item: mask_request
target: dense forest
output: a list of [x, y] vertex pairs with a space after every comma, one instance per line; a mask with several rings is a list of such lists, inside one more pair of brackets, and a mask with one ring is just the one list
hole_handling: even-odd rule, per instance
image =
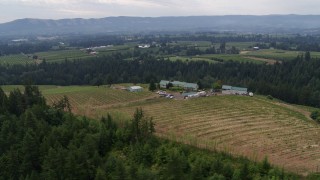
[[45, 61], [38, 65], [24, 65], [0, 66], [0, 84], [22, 84], [27, 81], [32, 81], [36, 84], [53, 85], [95, 85], [121, 83], [148, 83], [152, 81], [158, 82], [162, 79], [177, 80], [192, 82], [196, 82], [204, 88], [211, 88], [213, 83], [219, 80], [224, 84], [228, 84], [236, 86], [246, 86], [251, 91], [265, 95], [269, 95], [291, 103], [301, 104], [320, 107], [320, 61], [317, 59], [312, 59], [308, 54], [304, 57], [300, 56], [293, 60], [280, 63], [273, 65], [261, 65], [249, 63], [230, 62], [216, 63], [215, 64], [202, 61], [196, 62], [191, 61], [187, 62], [176, 61], [174, 62], [145, 53], [141, 55], [133, 60], [125, 60], [128, 56], [118, 53], [108, 56], [98, 57], [94, 60], [86, 61], [66, 61], [63, 63], [46, 63]]
[[282, 170], [271, 166], [266, 159], [261, 162], [252, 162], [244, 158], [234, 158], [227, 154], [207, 151], [198, 149], [185, 145], [178, 144], [167, 140], [159, 139], [154, 136], [154, 125], [151, 117], [146, 117], [141, 109], [137, 109], [131, 120], [120, 124], [113, 121], [111, 116], [103, 117], [100, 121], [88, 119], [84, 117], [77, 117], [70, 113], [70, 106], [66, 97], [52, 106], [47, 106], [44, 99], [36, 86], [25, 85], [24, 93], [17, 89], [11, 92], [8, 97], [0, 87], [0, 179], [95, 179], [99, 180], [104, 179], [215, 179], [219, 180], [230, 179], [236, 180], [253, 179], [299, 179], [296, 175], [286, 173]]

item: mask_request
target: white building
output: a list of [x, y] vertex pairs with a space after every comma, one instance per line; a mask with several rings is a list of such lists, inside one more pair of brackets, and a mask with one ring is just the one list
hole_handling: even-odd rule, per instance
[[229, 86], [227, 85], [223, 85], [222, 88], [222, 94], [226, 94], [241, 95], [247, 95], [248, 93], [247, 88], [237, 87]]
[[144, 89], [140, 86], [132, 86], [127, 89], [131, 92], [142, 92], [143, 90]]

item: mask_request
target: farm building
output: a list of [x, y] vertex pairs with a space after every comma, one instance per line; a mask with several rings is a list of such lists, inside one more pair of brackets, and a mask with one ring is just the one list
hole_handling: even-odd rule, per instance
[[248, 93], [247, 88], [239, 87], [235, 87], [227, 85], [223, 85], [222, 88], [222, 94], [227, 94], [242, 95], [247, 95]]
[[198, 90], [199, 87], [198, 84], [194, 83], [185, 83], [184, 86], [185, 89], [190, 90]]
[[144, 49], [152, 47], [148, 44], [143, 44], [145, 45], [138, 45], [138, 47]]
[[166, 88], [167, 84], [169, 84], [170, 81], [165, 80], [161, 80], [160, 83], [159, 83], [161, 88]]
[[184, 87], [186, 83], [185, 82], [175, 81], [170, 82], [172, 83], [174, 87], [179, 87], [184, 88]]
[[132, 86], [127, 89], [131, 92], [142, 92], [143, 90], [143, 88], [139, 86]]
[[198, 90], [199, 87], [198, 86], [196, 83], [191, 83], [176, 81], [170, 81], [172, 82], [165, 80], [161, 80], [160, 83], [159, 82], [161, 88], [166, 88], [167, 84], [172, 83], [173, 87], [179, 87], [183, 88], [187, 90], [194, 90], [194, 91]]

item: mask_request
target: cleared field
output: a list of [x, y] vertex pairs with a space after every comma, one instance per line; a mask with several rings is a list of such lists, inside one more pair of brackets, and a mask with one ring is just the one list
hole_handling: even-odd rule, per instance
[[[131, 93], [125, 90], [122, 90], [119, 88], [131, 86], [133, 84], [124, 84], [114, 88], [110, 88], [105, 86], [96, 87], [98, 86], [39, 86], [40, 90], [47, 100], [48, 104], [52, 104], [62, 99], [65, 94], [67, 96], [74, 112], [81, 115], [91, 116], [95, 115], [92, 113], [94, 109], [105, 108], [112, 106], [146, 99], [154, 97], [154, 94], [148, 91], [146, 86], [144, 86], [146, 90], [142, 92]], [[12, 85], [8, 86], [0, 86], [7, 94], [11, 91], [16, 88], [23, 90], [23, 86], [19, 85]]]
[[255, 59], [252, 57], [246, 57], [241, 55], [235, 54], [233, 55], [232, 53], [231, 55], [227, 54], [207, 54], [205, 55], [193, 56], [189, 57], [183, 56], [174, 56], [168, 57], [170, 61], [175, 61], [179, 60], [184, 62], [193, 61], [206, 61], [210, 63], [215, 63], [231, 61], [235, 61], [243, 63], [250, 63], [263, 64], [268, 62], [264, 61], [263, 61]]
[[242, 63], [246, 63], [246, 62], [250, 63], [254, 63], [261, 64], [265, 63], [265, 62], [253, 59], [243, 56], [239, 54], [211, 54], [207, 55], [200, 55], [199, 58], [203, 58], [216, 61], [223, 60], [224, 62], [227, 61], [237, 61]]
[[299, 111], [290, 105], [284, 105], [278, 102], [276, 103], [265, 99], [235, 96], [215, 96], [212, 97], [178, 101], [179, 100], [156, 99], [147, 101], [131, 103], [131, 104], [114, 108], [104, 109], [97, 109], [95, 114], [102, 115], [109, 113], [118, 116], [122, 114], [121, 118], [125, 117], [129, 118], [137, 107], [142, 107], [146, 114], [153, 117], [156, 124], [157, 135], [178, 141], [210, 149], [216, 149], [238, 155], [244, 155], [255, 160], [260, 160], [267, 155], [271, 162], [276, 165], [301, 174], [305, 174], [309, 172], [316, 171], [319, 165], [320, 153], [319, 145], [320, 141], [320, 126], [312, 121]]
[[177, 61], [179, 60], [184, 62], [193, 61], [205, 61], [211, 63], [217, 63], [217, 61], [211, 60], [211, 59], [198, 56], [191, 57], [177, 56], [171, 56], [173, 57], [168, 57], [170, 61]]
[[81, 59], [93, 57], [93, 56], [88, 54], [83, 51], [77, 50], [65, 50], [61, 51], [52, 51], [44, 52], [34, 53], [39, 56], [37, 57], [42, 60], [44, 59], [48, 62], [58, 62], [63, 61], [66, 59], [70, 60], [77, 59]]
[[9, 65], [20, 64], [24, 64], [37, 63], [37, 61], [32, 59], [30, 59], [26, 56], [22, 54], [18, 54], [16, 55], [0, 56], [0, 65], [4, 65], [9, 64]]
[[[1, 86], [1, 88], [5, 91], [3, 92], [9, 93], [10, 91], [14, 91], [13, 90], [18, 88], [18, 90], [19, 88], [21, 92], [22, 91], [24, 90], [24, 86], [22, 85], [4, 85], [6, 86]], [[49, 89], [55, 89], [59, 86], [49, 85], [40, 85], [42, 86], [38, 86], [41, 92], [43, 93], [47, 91]]]
[[[242, 55], [246, 56], [250, 56], [255, 57], [268, 59], [283, 60], [281, 61], [291, 60], [295, 58], [299, 55], [304, 55], [304, 52], [296, 51], [288, 51], [272, 49], [267, 49], [269, 50], [250, 51]], [[312, 59], [313, 58], [320, 58], [320, 52], [311, 52]]]

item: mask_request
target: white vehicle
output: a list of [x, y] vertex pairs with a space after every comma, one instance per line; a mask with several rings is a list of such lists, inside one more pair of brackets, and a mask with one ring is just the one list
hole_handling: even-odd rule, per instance
[[168, 98], [173, 99], [175, 97], [173, 95], [169, 94], [165, 97]]

